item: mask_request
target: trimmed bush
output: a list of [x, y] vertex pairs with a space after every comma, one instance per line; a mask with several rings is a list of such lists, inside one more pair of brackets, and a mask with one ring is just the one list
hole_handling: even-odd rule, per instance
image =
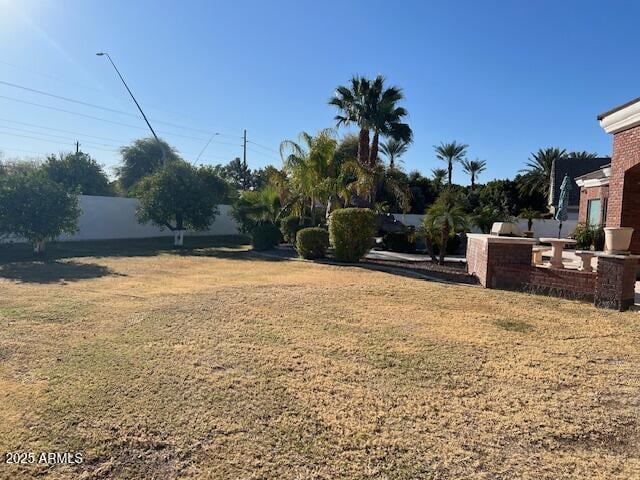
[[252, 234], [252, 245], [255, 250], [267, 250], [272, 248], [279, 244], [281, 236], [280, 231], [273, 223], [268, 222], [260, 224], [253, 229]]
[[290, 243], [296, 243], [296, 235], [298, 231], [304, 228], [312, 226], [312, 220], [308, 217], [301, 217], [293, 215], [283, 218], [280, 222], [280, 230], [285, 242]]
[[324, 257], [329, 246], [329, 235], [326, 230], [318, 227], [310, 227], [299, 230], [296, 237], [296, 249], [300, 257], [307, 259], [315, 259]]
[[346, 208], [333, 211], [331, 215], [329, 232], [331, 244], [334, 246], [335, 250], [336, 259], [341, 262], [348, 262], [352, 263], [357, 262], [368, 252], [373, 244], [373, 238], [375, 231], [375, 216], [372, 210], [361, 208]]

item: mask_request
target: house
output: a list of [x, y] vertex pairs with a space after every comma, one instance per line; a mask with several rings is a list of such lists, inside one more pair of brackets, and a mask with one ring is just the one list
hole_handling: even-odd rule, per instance
[[605, 224], [609, 227], [634, 227], [630, 248], [631, 253], [640, 255], [640, 98], [635, 99], [597, 116], [601, 126], [607, 133], [613, 134], [613, 151], [610, 165], [599, 165], [590, 171], [577, 175], [576, 184], [580, 186], [580, 205], [579, 218], [585, 221], [593, 219], [593, 223]]
[[575, 181], [580, 189], [579, 193], [580, 197], [578, 220], [579, 223], [587, 223], [593, 226], [606, 226], [606, 220], [608, 207], [609, 191], [609, 182], [612, 168], [610, 163], [599, 169], [576, 178]]
[[580, 189], [575, 180], [580, 177], [610, 164], [611, 158], [607, 157], [589, 158], [583, 158], [564, 157], [554, 160], [552, 165], [550, 183], [550, 187], [548, 203], [550, 212], [555, 214], [555, 208], [557, 207], [560, 194], [560, 188], [563, 180], [566, 174], [573, 181], [572, 188], [569, 195], [568, 210], [568, 220], [578, 220], [579, 215], [580, 193]]

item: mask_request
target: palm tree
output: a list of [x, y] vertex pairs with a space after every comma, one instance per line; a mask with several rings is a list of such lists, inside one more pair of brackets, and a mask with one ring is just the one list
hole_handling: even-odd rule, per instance
[[486, 169], [486, 161], [477, 159], [473, 160], [464, 159], [461, 161], [463, 168], [464, 172], [470, 175], [471, 181], [471, 188], [474, 189], [475, 187], [475, 182], [480, 173], [484, 172]]
[[447, 170], [444, 168], [433, 168], [431, 171], [433, 181], [438, 188], [440, 188], [444, 182], [445, 177], [446, 178], [447, 174]]
[[[355, 124], [360, 128], [358, 150], [358, 160], [363, 166], [374, 167], [378, 159], [378, 144], [380, 135], [408, 142], [412, 140], [412, 132], [408, 124], [401, 122], [407, 115], [406, 109], [396, 106], [403, 98], [402, 90], [396, 87], [384, 88], [384, 77], [378, 76], [372, 81], [363, 77], [355, 76], [351, 78], [350, 86], [338, 86], [333, 97], [329, 100], [329, 104], [337, 107], [340, 113], [335, 116], [337, 126]], [[369, 146], [370, 131], [373, 131], [373, 140]]]
[[409, 144], [401, 140], [397, 140], [392, 138], [387, 141], [381, 144], [380, 149], [389, 161], [389, 166], [391, 169], [395, 168], [396, 161], [400, 161], [399, 159], [408, 149]]
[[372, 128], [374, 133], [369, 154], [369, 165], [372, 166], [376, 164], [378, 160], [378, 148], [380, 135], [407, 143], [412, 141], [413, 134], [411, 129], [408, 124], [402, 121], [408, 114], [406, 109], [397, 105], [404, 97], [401, 89], [394, 86], [387, 88], [384, 87], [384, 77], [378, 75], [371, 84], [371, 88], [368, 96], [369, 112]]
[[521, 187], [526, 193], [531, 194], [539, 192], [548, 197], [550, 188], [550, 179], [554, 161], [563, 158], [567, 156], [566, 150], [554, 147], [543, 149], [539, 149], [537, 153], [532, 153], [526, 164], [526, 168], [519, 171], [523, 173]]
[[598, 154], [585, 151], [572, 151], [567, 154], [567, 157], [582, 160], [589, 159], [593, 159], [598, 157]]
[[453, 164], [462, 160], [465, 156], [468, 145], [459, 143], [455, 141], [449, 143], [442, 143], [438, 146], [434, 146], [437, 158], [446, 162], [447, 162], [448, 176], [448, 185], [452, 185], [452, 178]]
[[451, 187], [447, 187], [441, 194], [435, 202], [428, 209], [423, 220], [424, 231], [433, 243], [437, 244], [439, 248], [439, 255], [438, 264], [444, 265], [447, 243], [449, 238], [456, 233], [463, 231], [467, 228], [469, 222], [459, 197]]
[[280, 152], [284, 165], [284, 169], [290, 177], [292, 186], [295, 192], [308, 200], [312, 220], [315, 224], [315, 207], [318, 200], [327, 201], [329, 196], [335, 189], [335, 180], [338, 174], [334, 164], [334, 159], [337, 143], [333, 130], [327, 129], [321, 131], [314, 137], [305, 132], [300, 133], [299, 142], [287, 140], [283, 141], [280, 146]]

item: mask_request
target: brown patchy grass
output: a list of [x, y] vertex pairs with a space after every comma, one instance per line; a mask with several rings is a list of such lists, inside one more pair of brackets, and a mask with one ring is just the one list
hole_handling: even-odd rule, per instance
[[165, 252], [141, 256], [89, 256], [59, 259], [53, 263], [0, 265], [0, 451], [82, 451], [86, 462], [79, 466], [0, 466], [0, 478], [262, 478], [489, 479], [640, 478], [640, 359], [638, 314], [597, 310], [585, 303], [463, 286], [444, 285], [365, 269], [262, 259], [226, 246], [176, 254]]

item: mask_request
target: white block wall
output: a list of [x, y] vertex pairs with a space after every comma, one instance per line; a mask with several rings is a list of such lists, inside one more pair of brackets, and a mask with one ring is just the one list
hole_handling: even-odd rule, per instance
[[[120, 239], [146, 238], [164, 236], [172, 237], [174, 233], [167, 229], [163, 231], [150, 224], [139, 224], [134, 213], [138, 204], [138, 199], [115, 197], [93, 196], [80, 195], [79, 202], [81, 213], [79, 220], [79, 231], [73, 235], [62, 235], [58, 241], [74, 241]], [[208, 230], [200, 232], [186, 232], [185, 236], [194, 235], [202, 236], [209, 235], [233, 235], [239, 233], [237, 225], [230, 215], [231, 206], [227, 205], [218, 205], [219, 213]], [[5, 239], [9, 241], [19, 242], [19, 239]]]
[[[534, 219], [533, 224], [534, 238], [546, 237], [558, 237], [558, 221], [551, 219]], [[393, 213], [394, 217], [406, 225], [417, 226], [421, 225], [424, 215], [412, 214]], [[563, 223], [561, 235], [565, 237], [573, 233], [578, 223], [577, 219], [569, 219]], [[516, 223], [521, 232], [527, 229], [527, 219], [518, 219]], [[473, 233], [478, 233], [477, 229], [473, 228]]]

